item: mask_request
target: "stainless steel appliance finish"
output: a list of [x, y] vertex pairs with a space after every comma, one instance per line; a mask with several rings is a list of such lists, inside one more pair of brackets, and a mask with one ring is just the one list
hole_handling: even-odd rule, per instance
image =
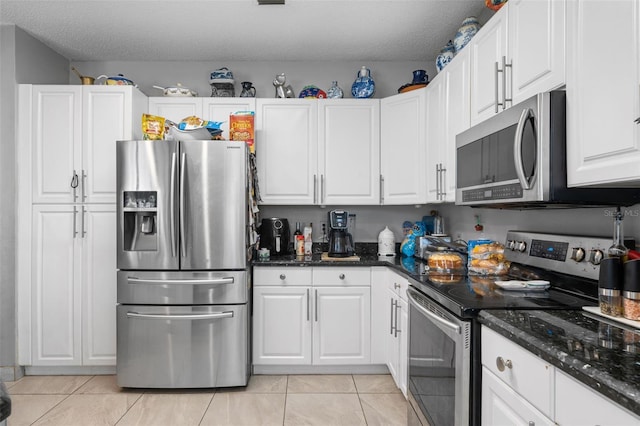
[[469, 411], [471, 382], [470, 366], [471, 362], [471, 323], [456, 317], [413, 288], [409, 288], [407, 292], [411, 322], [409, 335], [408, 360], [409, 379], [408, 385], [409, 402], [423, 425], [469, 425], [470, 415]]
[[456, 204], [474, 206], [527, 208], [611, 205], [626, 206], [640, 202], [640, 192], [630, 188], [618, 188], [614, 190], [602, 188], [568, 188], [566, 177], [566, 108], [565, 91], [555, 91], [536, 95], [457, 135], [456, 142], [457, 179], [456, 184]]
[[243, 386], [247, 384], [250, 370], [249, 349], [249, 275], [247, 271], [248, 239], [248, 208], [247, 149], [245, 143], [189, 140], [185, 141], [117, 141], [118, 231], [117, 381], [120, 387], [173, 388]]
[[[580, 309], [584, 306], [597, 306], [599, 263], [611, 240], [607, 237], [579, 236], [521, 231], [508, 231], [505, 241], [505, 256], [511, 263], [508, 277], [499, 278], [524, 280], [543, 279], [551, 283], [550, 289], [540, 292], [519, 292], [503, 291], [493, 284], [494, 277], [476, 276], [461, 277], [460, 282], [440, 284], [436, 281], [410, 279], [409, 300], [408, 398], [412, 406], [407, 412], [412, 419], [408, 424], [455, 425], [481, 425], [481, 369], [480, 350], [482, 342], [477, 316], [481, 310], [492, 309], [546, 310], [551, 309]], [[635, 241], [625, 241], [626, 244], [635, 245]]]

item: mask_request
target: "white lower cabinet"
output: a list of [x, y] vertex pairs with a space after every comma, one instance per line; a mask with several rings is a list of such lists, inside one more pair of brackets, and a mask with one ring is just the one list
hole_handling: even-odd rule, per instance
[[481, 329], [482, 339], [481, 349], [482, 369], [482, 400], [481, 405], [482, 425], [548, 425], [571, 426], [600, 425], [623, 426], [640, 424], [639, 417], [559, 370], [517, 344], [483, 325]]
[[629, 426], [640, 424], [640, 418], [627, 410], [562, 372], [556, 370], [556, 424], [563, 426], [601, 425]]
[[21, 354], [21, 364], [32, 366], [52, 366], [115, 365], [116, 347], [116, 243], [115, 238], [116, 218], [114, 205], [33, 205], [33, 237], [31, 271], [31, 352]]
[[370, 268], [350, 267], [346, 268], [300, 267], [255, 267], [254, 272], [253, 365], [365, 365], [371, 362], [370, 318], [371, 314]]
[[397, 386], [403, 393], [406, 397], [407, 391], [407, 359], [408, 337], [408, 305], [406, 293], [408, 286], [408, 280], [400, 276], [393, 271], [389, 271], [387, 275], [386, 285], [384, 285], [384, 306], [380, 312], [386, 319], [384, 328], [385, 336], [385, 340], [384, 344], [386, 357], [386, 364]]
[[545, 416], [525, 399], [518, 394], [510, 387], [489, 370], [485, 366], [482, 369], [482, 425], [492, 426], [497, 425], [554, 425], [554, 422]]

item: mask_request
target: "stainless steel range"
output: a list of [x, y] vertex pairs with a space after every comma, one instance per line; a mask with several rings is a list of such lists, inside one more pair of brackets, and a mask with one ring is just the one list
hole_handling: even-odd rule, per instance
[[408, 290], [409, 308], [408, 389], [410, 423], [436, 426], [480, 424], [480, 391], [481, 387], [480, 352], [481, 342], [477, 317], [480, 310], [491, 309], [580, 309], [584, 306], [597, 306], [599, 264], [612, 240], [608, 238], [573, 236], [517, 231], [508, 231], [505, 243], [505, 257], [511, 262], [510, 275], [499, 279], [544, 280], [551, 282], [548, 290], [519, 292], [504, 290], [494, 284], [496, 277], [466, 276], [456, 282], [438, 283], [427, 278], [423, 281], [412, 280]]

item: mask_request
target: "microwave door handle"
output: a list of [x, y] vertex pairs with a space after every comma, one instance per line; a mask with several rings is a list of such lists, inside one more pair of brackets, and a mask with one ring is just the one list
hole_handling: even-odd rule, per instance
[[177, 172], [176, 168], [177, 162], [177, 155], [174, 151], [172, 154], [171, 164], [170, 187], [170, 198], [169, 202], [170, 214], [170, 226], [171, 248], [172, 257], [176, 257], [177, 249], [176, 226], [176, 221], [175, 217], [176, 211], [176, 182]]
[[522, 159], [522, 148], [524, 129], [526, 121], [533, 113], [529, 107], [523, 110], [519, 119], [514, 138], [514, 162], [517, 176], [524, 190], [530, 190], [532, 186], [529, 180], [525, 175]]

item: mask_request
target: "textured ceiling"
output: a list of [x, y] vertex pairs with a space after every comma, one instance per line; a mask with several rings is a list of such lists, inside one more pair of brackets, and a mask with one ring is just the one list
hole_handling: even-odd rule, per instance
[[412, 61], [433, 60], [447, 40], [451, 39], [464, 18], [485, 13], [484, 0], [286, 0], [286, 5], [258, 5], [257, 0], [208, 0], [204, 1], [158, 0], [127, 1], [71, 0], [60, 1], [0, 0], [0, 22], [16, 25], [72, 61], [96, 61], [119, 60], [128, 61], [187, 60], [191, 61], [228, 60], [276, 61], [327, 60]]

